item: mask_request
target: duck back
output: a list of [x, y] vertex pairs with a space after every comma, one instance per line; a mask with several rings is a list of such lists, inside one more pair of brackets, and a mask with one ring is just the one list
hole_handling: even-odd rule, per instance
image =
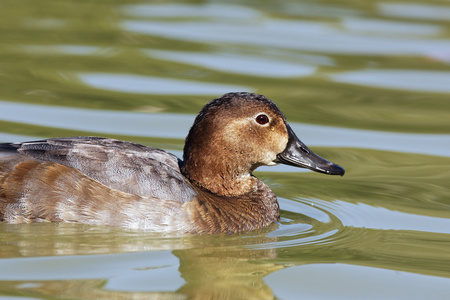
[[30, 160], [60, 164], [70, 168], [74, 168], [91, 178], [113, 189], [126, 193], [163, 199], [176, 199], [183, 203], [189, 201], [196, 195], [195, 191], [180, 172], [179, 164], [182, 162], [174, 155], [162, 150], [133, 143], [106, 138], [94, 137], [72, 137], [70, 138], [59, 138], [20, 143], [0, 144], [0, 175], [5, 174], [19, 162]]

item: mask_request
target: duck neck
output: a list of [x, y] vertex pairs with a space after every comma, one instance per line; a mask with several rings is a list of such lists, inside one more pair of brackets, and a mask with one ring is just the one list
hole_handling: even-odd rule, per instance
[[[188, 178], [193, 184], [209, 191], [217, 195], [230, 197], [234, 197], [247, 194], [255, 190], [256, 183], [260, 180], [251, 175], [250, 166], [243, 166], [238, 164], [240, 160], [236, 157], [228, 155], [224, 158], [218, 156], [213, 154], [214, 155], [204, 155], [200, 157], [194, 155], [192, 156], [186, 156], [181, 170], [184, 176]], [[191, 158], [195, 156], [195, 160]]]

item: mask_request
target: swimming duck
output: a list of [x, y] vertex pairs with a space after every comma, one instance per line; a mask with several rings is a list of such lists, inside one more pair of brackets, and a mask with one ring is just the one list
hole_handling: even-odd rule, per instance
[[182, 161], [174, 155], [162, 150], [133, 143], [103, 137], [81, 137], [57, 138], [19, 143], [0, 143], [0, 220], [9, 223], [52, 222], [68, 222], [115, 226], [159, 232], [192, 233], [233, 233], [265, 227], [279, 219], [279, 206], [274, 192], [251, 173], [258, 167], [264, 165], [286, 164], [332, 175], [344, 175], [344, 169], [316, 155], [300, 141], [286, 121], [285, 116], [274, 103], [262, 95], [242, 92], [238, 93], [228, 93], [210, 102], [201, 110], [187, 136]]

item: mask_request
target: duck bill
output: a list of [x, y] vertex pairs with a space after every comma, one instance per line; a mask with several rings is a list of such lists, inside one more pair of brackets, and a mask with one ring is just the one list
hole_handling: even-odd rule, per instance
[[289, 139], [287, 145], [284, 151], [278, 154], [274, 162], [309, 169], [314, 171], [331, 175], [338, 175], [343, 176], [345, 172], [343, 168], [319, 156], [313, 152], [302, 142], [299, 139], [288, 124], [286, 126], [288, 131]]

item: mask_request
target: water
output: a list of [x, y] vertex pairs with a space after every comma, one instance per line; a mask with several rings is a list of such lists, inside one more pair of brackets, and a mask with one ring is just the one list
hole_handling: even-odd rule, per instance
[[450, 292], [450, 4], [435, 0], [426, 3], [378, 1], [254, 1], [170, 2], [153, 3], [142, 1], [43, 1], [2, 2], [0, 13], [0, 78], [0, 141], [19, 141], [47, 137], [90, 135], [107, 136], [164, 148], [180, 156], [184, 138], [196, 114], [206, 102], [228, 91], [255, 91], [276, 101], [301, 139], [317, 153], [346, 168], [345, 177], [337, 178], [285, 166], [259, 168], [255, 174], [269, 185], [278, 196], [282, 211], [280, 223], [260, 231], [231, 235], [195, 236], [170, 236], [75, 224], [0, 224], [0, 299], [274, 299], [447, 299]]

